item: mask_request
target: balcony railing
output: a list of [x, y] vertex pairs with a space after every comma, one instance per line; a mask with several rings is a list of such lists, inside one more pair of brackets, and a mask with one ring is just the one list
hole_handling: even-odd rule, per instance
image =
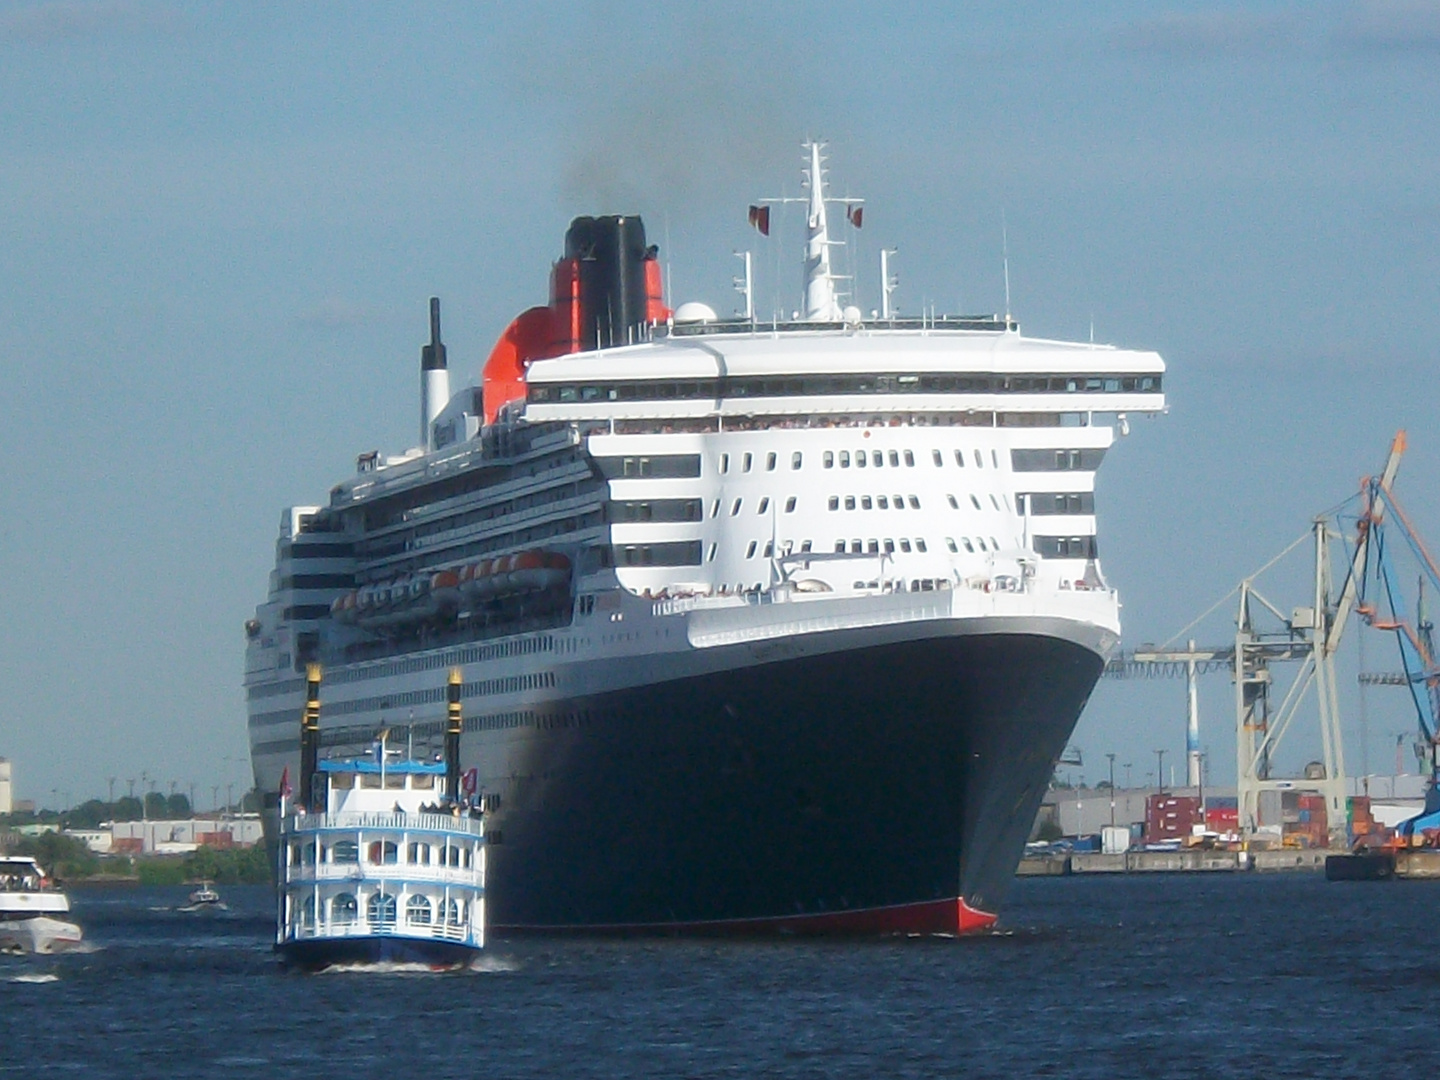
[[327, 830], [366, 830], [400, 832], [406, 831], [453, 832], [480, 838], [484, 833], [483, 820], [466, 816], [428, 813], [402, 813], [343, 812], [331, 814], [297, 814], [286, 818], [283, 824], [287, 837]]

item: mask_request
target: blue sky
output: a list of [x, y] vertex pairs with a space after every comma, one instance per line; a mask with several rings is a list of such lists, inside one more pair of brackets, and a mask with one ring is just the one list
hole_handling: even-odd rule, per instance
[[[246, 780], [241, 624], [264, 591], [281, 506], [320, 500], [363, 449], [401, 450], [415, 441], [418, 356], [428, 295], [441, 295], [452, 369], [471, 379], [507, 320], [544, 296], [546, 274], [572, 214], [639, 211], [668, 258], [675, 297], [732, 306], [733, 249], [759, 244], [743, 216], [753, 198], [797, 189], [802, 138], [830, 139], [834, 184], [868, 200], [856, 258], [861, 307], [875, 307], [878, 247], [898, 247], [899, 305], [985, 312], [1003, 307], [1000, 218], [1007, 222], [1014, 310], [1026, 331], [1158, 349], [1171, 365], [1169, 416], [1138, 423], [1101, 472], [1101, 538], [1108, 575], [1122, 590], [1127, 641], [1165, 639], [1375, 470], [1396, 427], [1412, 432], [1400, 485], [1420, 525], [1440, 540], [1435, 376], [1440, 373], [1440, 4], [1402, 1], [1287, 4], [711, 4], [689, 15], [660, 4], [163, 3], [70, 0], [0, 4], [0, 423], [0, 754], [15, 760], [20, 793], [44, 802], [105, 792], [105, 777], [150, 777], [199, 790]], [[1102, 684], [1075, 737], [1093, 762], [1112, 749], [1137, 763], [1184, 748], [1181, 685]], [[795, 303], [798, 255], [757, 248], [759, 307]], [[1379, 690], [1369, 700], [1372, 769], [1411, 720], [1403, 700]], [[1222, 677], [1201, 689], [1216, 780], [1233, 772]], [[1224, 618], [1198, 636], [1224, 638]]]

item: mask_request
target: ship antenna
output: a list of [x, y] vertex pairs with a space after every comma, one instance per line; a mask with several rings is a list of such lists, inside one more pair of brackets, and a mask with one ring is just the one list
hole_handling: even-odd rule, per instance
[[808, 321], [838, 321], [840, 315], [835, 294], [830, 255], [830, 241], [825, 203], [825, 179], [821, 155], [822, 143], [812, 141], [805, 145], [811, 155], [806, 173], [809, 190], [807, 214], [807, 242], [805, 264], [805, 299], [804, 318]]
[[1005, 321], [1007, 331], [1011, 320], [1011, 299], [1010, 280], [1008, 260], [1008, 230], [1005, 211], [1002, 206], [1002, 255], [1005, 296]]

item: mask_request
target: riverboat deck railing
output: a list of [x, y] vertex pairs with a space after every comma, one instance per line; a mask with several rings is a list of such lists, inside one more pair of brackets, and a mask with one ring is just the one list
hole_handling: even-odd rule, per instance
[[345, 923], [330, 922], [321, 924], [301, 923], [286, 927], [287, 940], [310, 940], [358, 937], [390, 936], [408, 938], [424, 938], [460, 942], [470, 941], [478, 936], [470, 923], [435, 922], [428, 924], [402, 922], [397, 919], [367, 920], [361, 919]]
[[438, 813], [407, 813], [342, 812], [321, 814], [298, 814], [287, 817], [284, 823], [284, 834], [292, 836], [329, 830], [403, 832], [440, 832], [461, 833], [478, 838], [484, 835], [483, 819], [466, 816]]

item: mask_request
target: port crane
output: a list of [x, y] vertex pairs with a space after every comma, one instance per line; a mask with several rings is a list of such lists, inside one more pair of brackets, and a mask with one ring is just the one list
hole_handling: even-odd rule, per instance
[[[1393, 490], [1393, 475], [1385, 474], [1362, 482], [1360, 510], [1356, 523], [1358, 580], [1356, 612], [1370, 628], [1394, 633], [1403, 670], [1398, 679], [1384, 679], [1407, 686], [1415, 706], [1421, 746], [1425, 750], [1430, 779], [1423, 813], [1401, 824], [1397, 830], [1400, 839], [1409, 844], [1416, 833], [1440, 828], [1440, 685], [1433, 630], [1425, 605], [1425, 588], [1440, 589], [1440, 569]], [[1420, 567], [1414, 620], [1410, 619], [1392, 548], [1396, 534]], [[1394, 446], [1404, 452], [1405, 432], [1396, 435]]]

